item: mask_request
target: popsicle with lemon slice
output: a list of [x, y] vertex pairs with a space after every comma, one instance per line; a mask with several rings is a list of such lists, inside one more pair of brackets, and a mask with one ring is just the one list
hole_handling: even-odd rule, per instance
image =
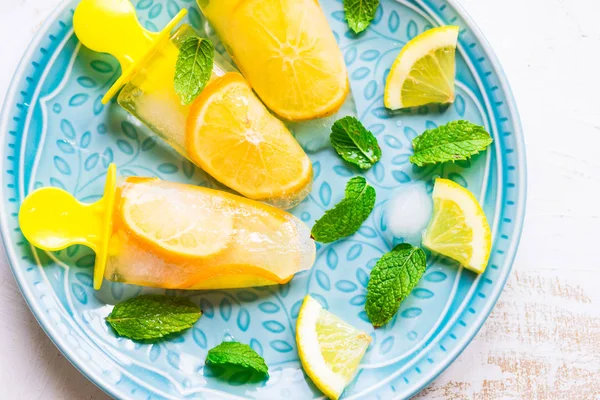
[[323, 117], [335, 113], [343, 104], [349, 92], [349, 84], [344, 59], [324, 14], [316, 0], [197, 0], [199, 6], [223, 42], [228, 52], [253, 88], [265, 104], [279, 116], [289, 121], [302, 121]]
[[299, 271], [311, 269], [315, 256], [315, 244], [310, 238], [310, 231], [306, 225], [291, 214], [269, 205], [224, 192], [196, 186], [168, 182], [153, 178], [128, 177], [116, 181], [116, 166], [110, 165], [103, 198], [94, 204], [82, 204], [64, 190], [50, 187], [36, 190], [23, 200], [19, 215], [20, 229], [31, 244], [44, 250], [57, 251], [75, 244], [84, 244], [96, 252], [94, 287], [99, 290], [103, 279], [145, 286], [174, 289], [220, 289], [271, 285], [287, 283]]
[[187, 11], [182, 9], [160, 33], [148, 32], [137, 21], [134, 6], [127, 0], [81, 0], [74, 13], [74, 30], [81, 42], [92, 50], [110, 53], [119, 60], [123, 73], [102, 99], [105, 104], [120, 90], [118, 103], [150, 128], [181, 154], [205, 170], [224, 185], [249, 198], [266, 202], [282, 208], [290, 208], [302, 201], [310, 192], [312, 180], [312, 166], [308, 158], [285, 125], [272, 115], [252, 92], [249, 85], [234, 67], [215, 53], [211, 78], [199, 96], [190, 104], [184, 104], [176, 92], [174, 82], [179, 49], [186, 40], [199, 35], [190, 25], [177, 26]]

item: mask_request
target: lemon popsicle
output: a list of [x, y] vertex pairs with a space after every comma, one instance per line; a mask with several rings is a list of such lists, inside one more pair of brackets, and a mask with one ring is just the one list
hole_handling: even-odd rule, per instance
[[267, 106], [282, 118], [293, 121], [311, 120], [335, 113], [345, 101], [349, 91], [349, 84], [344, 59], [324, 14], [316, 0], [197, 0], [199, 6], [223, 42], [225, 47], [252, 87]]
[[30, 243], [44, 250], [56, 251], [74, 244], [82, 244], [92, 248], [96, 253], [94, 288], [99, 289], [103, 277], [109, 280], [145, 286], [174, 289], [221, 289], [282, 284], [288, 282], [297, 272], [311, 268], [315, 258], [315, 245], [305, 224], [290, 214], [274, 207], [235, 195], [202, 187], [168, 182], [153, 178], [128, 177], [116, 181], [116, 167], [111, 165], [107, 176], [104, 197], [96, 203], [83, 205], [66, 192], [57, 188], [44, 188], [34, 191], [24, 200], [19, 213], [21, 230]]
[[[187, 39], [198, 36], [197, 32], [189, 25], [183, 24], [172, 33], [167, 41], [156, 49], [132, 76], [130, 80], [119, 93], [117, 100], [120, 105], [148, 127], [182, 155], [193, 161], [193, 154], [186, 145], [186, 126], [191, 104], [184, 104], [175, 90], [175, 72], [179, 49]], [[228, 73], [234, 73], [235, 69], [217, 54], [215, 54], [212, 73], [209, 82]]]
[[[112, 53], [122, 65], [122, 75], [104, 97], [102, 102], [106, 102], [122, 88], [117, 102], [184, 156], [226, 186], [249, 198], [266, 202], [282, 208], [291, 208], [303, 200], [310, 192], [312, 180], [312, 166], [308, 158], [285, 125], [275, 118], [256, 97], [242, 76], [219, 55], [215, 54], [209, 80], [199, 96], [191, 103], [185, 103], [175, 89], [176, 66], [181, 48], [187, 40], [199, 37], [197, 33], [190, 25], [176, 26], [186, 13], [184, 9], [159, 33], [149, 32], [142, 28], [136, 18], [135, 10], [129, 0], [82, 0], [76, 9], [74, 16], [74, 30], [83, 44], [95, 51]], [[235, 81], [239, 90], [232, 92], [232, 85], [224, 85], [223, 81], [230, 82]], [[230, 142], [219, 142], [221, 136], [230, 137]], [[215, 114], [218, 118], [211, 118], [207, 111]], [[253, 179], [240, 179], [242, 175]]]

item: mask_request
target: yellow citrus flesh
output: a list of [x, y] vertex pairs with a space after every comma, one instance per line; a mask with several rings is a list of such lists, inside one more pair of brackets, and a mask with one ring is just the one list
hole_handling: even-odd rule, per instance
[[384, 93], [384, 105], [391, 109], [396, 109], [414, 107], [432, 103], [450, 103], [454, 101], [455, 57], [459, 28], [455, 26], [445, 26], [429, 30], [415, 37], [405, 45], [394, 62], [387, 78]]
[[331, 399], [338, 399], [345, 388], [353, 378], [366, 351], [372, 339], [366, 332], [360, 331], [326, 310], [315, 300], [307, 294], [300, 310], [296, 327], [296, 337], [300, 359], [306, 373], [320, 390]]
[[[342, 54], [337, 45], [335, 38], [319, 5], [315, 0], [243, 0], [236, 5], [230, 17], [221, 29], [217, 25], [216, 30], [223, 35], [235, 61], [254, 89], [267, 106], [282, 118], [294, 121], [312, 119], [332, 114], [342, 105], [349, 91], [347, 72]], [[206, 8], [210, 14], [210, 3]]]
[[[205, 193], [192, 190], [180, 190], [170, 197], [167, 202], [163, 196], [157, 196], [151, 180], [147, 184], [141, 183], [130, 186], [126, 191], [121, 209], [123, 220], [126, 226], [155, 251], [169, 255], [175, 255], [192, 258], [203, 258], [214, 256], [227, 248], [231, 241], [234, 225], [234, 219], [231, 215], [203, 212], [210, 209], [220, 200]], [[195, 210], [198, 204], [202, 204], [202, 209]]]
[[437, 179], [433, 190], [434, 211], [432, 219], [429, 224], [423, 238], [423, 245], [432, 250], [460, 262], [465, 267], [477, 273], [481, 273], [485, 271], [491, 251], [491, 231], [487, 219], [481, 206], [471, 192], [452, 181], [445, 179]]
[[270, 114], [264, 106], [253, 93], [250, 87], [239, 73], [228, 73], [211, 82], [193, 104], [189, 114], [186, 132], [188, 152], [193, 161], [220, 182], [251, 199], [266, 201], [286, 209], [297, 204], [308, 194], [312, 180], [312, 166], [310, 160], [283, 123]]

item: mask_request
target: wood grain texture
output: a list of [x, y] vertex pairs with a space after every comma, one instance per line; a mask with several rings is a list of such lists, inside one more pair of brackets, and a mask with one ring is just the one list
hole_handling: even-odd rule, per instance
[[[496, 52], [512, 85], [522, 118], [526, 141], [529, 172], [528, 208], [521, 245], [511, 277], [497, 305], [477, 337], [456, 361], [416, 398], [421, 399], [562, 399], [600, 400], [600, 254], [599, 249], [600, 139], [600, 79], [598, 71], [600, 48], [600, 0], [462, 0], [463, 5], [480, 27]], [[65, 360], [37, 324], [19, 292], [3, 256], [0, 260], [0, 318], [3, 326], [0, 337], [0, 399], [104, 399], [108, 398]], [[60, 0], [0, 0], [0, 36], [11, 40], [2, 42], [2, 60], [0, 64], [0, 94], [4, 93], [26, 45], [47, 14], [58, 4]]]
[[600, 398], [600, 314], [597, 309], [600, 301], [596, 282], [588, 278], [600, 276], [597, 272], [579, 271], [559, 279], [556, 270], [535, 269], [521, 272], [517, 266], [493, 312], [477, 337], [453, 365], [416, 398], [423, 399], [594, 399]]

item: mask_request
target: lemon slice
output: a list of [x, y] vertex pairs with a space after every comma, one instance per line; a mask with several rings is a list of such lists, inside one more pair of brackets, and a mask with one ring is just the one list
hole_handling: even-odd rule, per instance
[[[235, 61], [256, 92], [267, 106], [282, 118], [295, 121], [312, 119], [330, 115], [339, 109], [350, 91], [346, 68], [342, 54], [326, 18], [317, 1], [313, 0], [245, 0], [238, 3], [231, 14], [227, 14], [228, 26], [221, 27], [221, 31], [226, 31], [225, 38]], [[227, 3], [220, 0], [213, 3]]]
[[138, 181], [134, 184], [127, 184], [123, 191], [123, 202], [121, 208], [123, 221], [132, 234], [144, 241], [145, 247], [170, 257], [176, 256], [195, 258], [204, 258], [216, 255], [226, 249], [231, 241], [234, 230], [234, 220], [232, 215], [212, 212], [214, 208], [218, 208], [220, 199], [199, 190], [194, 190], [193, 185], [186, 189], [182, 186], [175, 188], [164, 187], [159, 180], [150, 180], [144, 181]]
[[477, 200], [471, 192], [452, 181], [445, 179], [436, 179], [433, 192], [434, 212], [423, 238], [423, 245], [431, 250], [451, 258], [459, 262], [465, 267], [477, 273], [481, 273], [485, 271], [489, 259], [491, 248], [491, 233], [489, 224], [483, 210]]
[[318, 388], [331, 399], [338, 399], [344, 389], [353, 378], [358, 367], [372, 339], [366, 332], [361, 331], [346, 323], [323, 308], [319, 303], [307, 294], [300, 310], [296, 327], [296, 337], [299, 354], [304, 370]]
[[312, 166], [308, 157], [283, 123], [270, 114], [253, 92], [249, 85], [239, 73], [228, 73], [212, 81], [195, 101], [191, 108], [187, 123], [187, 147], [190, 158], [207, 172], [222, 183], [251, 199], [265, 201], [283, 208], [292, 208], [309, 194], [312, 181]]
[[450, 103], [454, 101], [455, 59], [455, 53], [459, 32], [459, 28], [455, 26], [444, 26], [429, 30], [415, 37], [404, 46], [393, 64], [387, 79], [384, 94], [384, 105], [393, 110], [419, 106], [431, 103]]

